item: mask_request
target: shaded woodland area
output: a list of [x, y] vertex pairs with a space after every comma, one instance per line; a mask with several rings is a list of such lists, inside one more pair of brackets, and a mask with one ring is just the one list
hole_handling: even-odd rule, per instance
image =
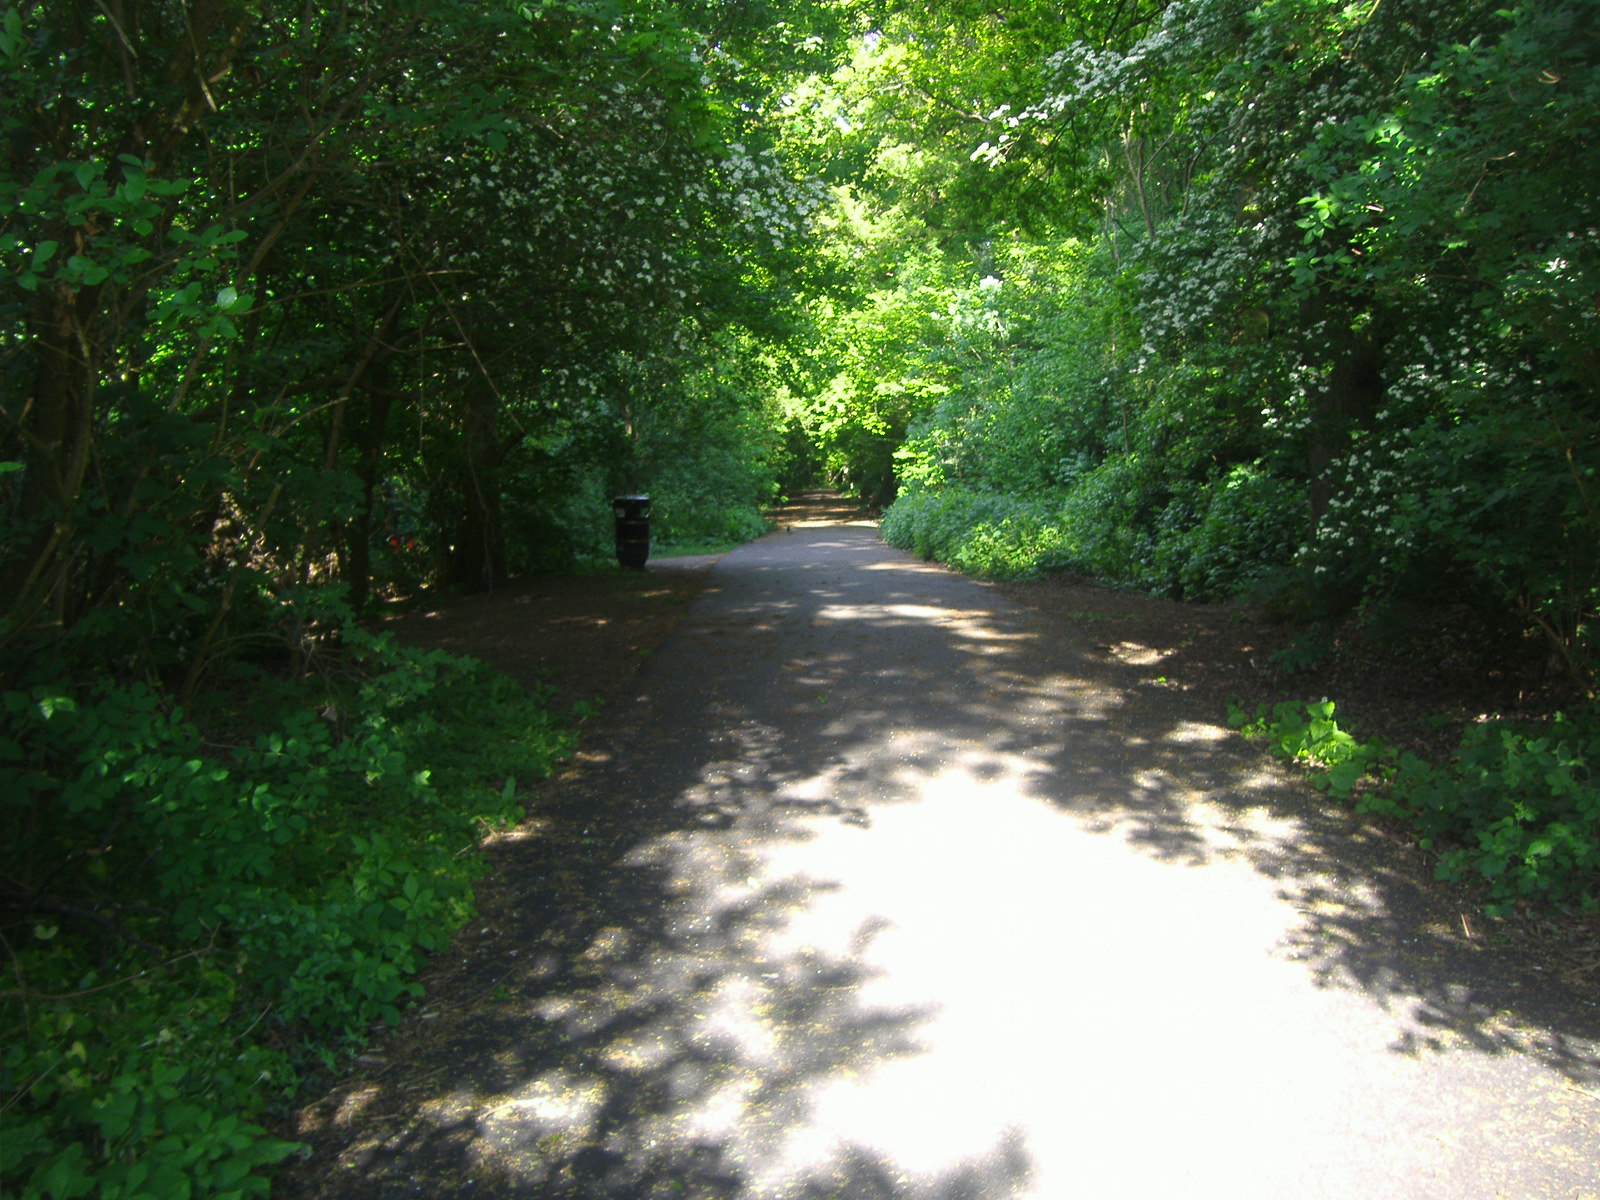
[[[1071, 4], [538, 0], [283, 5], [266, 0], [4, 0], [0, 39], [0, 948], [0, 1170], [7, 1196], [261, 1195], [290, 1148], [261, 1124], [413, 996], [415, 969], [470, 913], [471, 845], [520, 816], [520, 789], [570, 748], [571, 731], [548, 702], [479, 664], [375, 636], [363, 619], [396, 595], [489, 592], [530, 571], [608, 570], [611, 494], [650, 492], [661, 545], [730, 545], [763, 531], [762, 508], [815, 481], [883, 507], [886, 538], [964, 570], [1002, 579], [1061, 572], [1183, 600], [1240, 600], [1297, 631], [1280, 659], [1286, 702], [1236, 719], [1368, 811], [1408, 829], [1491, 910], [1590, 911], [1600, 897], [1600, 632], [1600, 9], [1582, 0], [1484, 4], [1423, 0], [1076, 0]], [[1342, 728], [1315, 680], [1345, 637], [1447, 611], [1479, 631], [1517, 685], [1503, 711], [1446, 714], [1458, 749], [1432, 761]]]

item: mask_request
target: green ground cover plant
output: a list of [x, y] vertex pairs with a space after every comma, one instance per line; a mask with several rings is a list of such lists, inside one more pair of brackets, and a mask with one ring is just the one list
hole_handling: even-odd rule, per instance
[[1333, 701], [1262, 704], [1252, 716], [1232, 707], [1229, 721], [1246, 736], [1264, 739], [1275, 753], [1314, 768], [1313, 784], [1353, 803], [1356, 810], [1392, 819], [1410, 830], [1421, 847], [1435, 854], [1437, 878], [1481, 886], [1490, 915], [1508, 913], [1520, 902], [1600, 907], [1600, 781], [1591, 765], [1600, 759], [1600, 710], [1592, 706], [1542, 722], [1486, 721], [1468, 726], [1449, 761], [1435, 764], [1375, 741], [1362, 741], [1338, 725]]
[[477, 842], [519, 818], [518, 783], [546, 774], [569, 740], [536, 697], [470, 659], [404, 648], [352, 629], [320, 674], [296, 682], [241, 668], [186, 713], [155, 686], [106, 682], [75, 691], [40, 683], [5, 692], [0, 788], [8, 837], [0, 854], [11, 907], [33, 913], [29, 925], [4, 929], [10, 979], [0, 995], [0, 1178], [8, 1198], [234, 1197], [266, 1194], [269, 1167], [295, 1148], [268, 1135], [262, 1118], [281, 1109], [307, 1075], [334, 1064], [421, 992], [412, 976], [470, 914]]

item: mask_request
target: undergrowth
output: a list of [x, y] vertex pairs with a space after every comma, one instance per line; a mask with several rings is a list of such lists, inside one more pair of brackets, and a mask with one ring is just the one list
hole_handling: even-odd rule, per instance
[[1485, 890], [1486, 912], [1500, 916], [1522, 902], [1600, 907], [1600, 778], [1593, 764], [1600, 763], [1600, 708], [1593, 706], [1537, 724], [1493, 720], [1468, 727], [1450, 761], [1435, 765], [1376, 741], [1361, 741], [1337, 724], [1334, 702], [1261, 704], [1253, 716], [1230, 705], [1229, 721], [1247, 736], [1265, 738], [1274, 752], [1313, 767], [1315, 786], [1354, 803], [1355, 810], [1394, 819], [1411, 830], [1420, 846], [1436, 855], [1436, 875], [1442, 880], [1479, 883]]
[[106, 683], [73, 690], [41, 684], [5, 692], [0, 755], [0, 811], [4, 818], [4, 942], [9, 980], [0, 995], [0, 1195], [18, 1200], [233, 1199], [267, 1193], [269, 1168], [296, 1148], [267, 1134], [262, 1118], [284, 1108], [308, 1074], [333, 1065], [421, 991], [412, 976], [469, 915], [478, 841], [519, 818], [516, 782], [544, 775], [568, 743], [537, 698], [470, 659], [410, 650], [355, 631], [335, 671], [308, 683], [244, 677], [185, 714], [152, 685]]
[[1018, 578], [1062, 570], [1076, 571], [1114, 584], [1196, 599], [1215, 599], [1240, 594], [1289, 559], [1298, 510], [1287, 488], [1252, 468], [1240, 467], [1205, 484], [1187, 484], [1180, 496], [1168, 495], [1136, 461], [1113, 459], [1078, 477], [1070, 487], [1026, 496], [947, 483], [939, 487], [906, 490], [884, 514], [880, 531], [887, 542], [970, 574], [993, 578]]
[[888, 543], [970, 574], [992, 578], [1019, 578], [1066, 565], [1073, 560], [1066, 532], [1047, 502], [951, 486], [905, 493], [884, 513], [879, 532]]

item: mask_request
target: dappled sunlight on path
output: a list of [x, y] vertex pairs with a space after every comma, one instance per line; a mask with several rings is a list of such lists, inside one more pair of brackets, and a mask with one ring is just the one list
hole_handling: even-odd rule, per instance
[[501, 956], [505, 974], [493, 1003], [462, 1013], [414, 1088], [371, 1098], [386, 1119], [327, 1176], [327, 1195], [462, 1194], [649, 1197], [1568, 1197], [1600, 1194], [1600, 1075], [1593, 1008], [1561, 994], [1528, 996], [1477, 951], [1419, 936], [1410, 870], [1343, 813], [1322, 810], [1171, 691], [1138, 655], [1098, 655], [982, 588], [883, 547], [871, 529], [829, 524], [780, 532], [724, 558], [694, 610], [543, 806], [569, 841], [536, 836], [501, 847], [503, 871], [527, 904], [475, 952]]

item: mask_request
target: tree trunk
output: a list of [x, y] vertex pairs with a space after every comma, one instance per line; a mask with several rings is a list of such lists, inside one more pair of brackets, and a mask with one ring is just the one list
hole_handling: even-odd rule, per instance
[[1314, 398], [1308, 462], [1311, 534], [1313, 538], [1337, 488], [1330, 467], [1348, 450], [1352, 429], [1372, 423], [1385, 395], [1382, 373], [1386, 344], [1380, 321], [1368, 321], [1356, 330], [1348, 312], [1329, 312], [1330, 305], [1320, 299], [1305, 305], [1307, 326], [1325, 319], [1336, 331], [1332, 366], [1323, 390]]
[[24, 468], [14, 521], [22, 536], [0, 556], [0, 612], [15, 626], [23, 625], [47, 602], [61, 617], [71, 541], [71, 522], [91, 454], [94, 396], [97, 367], [92, 339], [84, 333], [81, 312], [94, 309], [90, 293], [73, 296], [63, 291], [42, 297], [35, 310], [31, 340], [35, 385], [29, 401], [5, 408], [5, 416], [16, 432], [16, 451]]
[[371, 544], [376, 486], [382, 475], [386, 428], [392, 400], [387, 388], [388, 378], [387, 363], [373, 363], [371, 378], [374, 390], [368, 395], [365, 410], [352, 438], [359, 455], [357, 469], [362, 491], [361, 507], [354, 520], [347, 524], [343, 559], [344, 579], [348, 588], [347, 598], [353, 609], [359, 614], [370, 599], [371, 583]]
[[470, 381], [464, 400], [464, 476], [457, 482], [461, 489], [462, 515], [453, 540], [449, 566], [450, 581], [469, 592], [489, 592], [509, 581], [501, 498], [500, 469], [506, 452], [498, 432], [499, 399], [480, 377]]

